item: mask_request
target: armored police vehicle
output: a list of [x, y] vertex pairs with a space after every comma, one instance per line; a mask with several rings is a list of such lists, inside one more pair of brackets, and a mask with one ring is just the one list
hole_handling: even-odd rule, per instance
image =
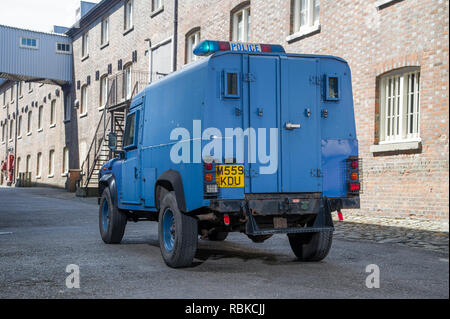
[[166, 264], [171, 267], [185, 267], [191, 265], [196, 253], [199, 238], [215, 241], [225, 240], [229, 232], [241, 232], [255, 242], [263, 242], [275, 234], [287, 234], [293, 252], [301, 261], [319, 261], [326, 257], [330, 249], [334, 230], [331, 213], [342, 209], [359, 208], [359, 196], [361, 189], [360, 165], [354, 115], [350, 68], [343, 59], [332, 56], [287, 54], [280, 45], [252, 44], [212, 41], [202, 41], [193, 52], [204, 58], [152, 84], [133, 98], [127, 116], [122, 150], [116, 150], [116, 135], [112, 132], [109, 137], [110, 149], [119, 155], [102, 167], [99, 184], [99, 226], [102, 239], [107, 244], [121, 243], [127, 221], [153, 220], [159, 222], [159, 237], [161, 253]]

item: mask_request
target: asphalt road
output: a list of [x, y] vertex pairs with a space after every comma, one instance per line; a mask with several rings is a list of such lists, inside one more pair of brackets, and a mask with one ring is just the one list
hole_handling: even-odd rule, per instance
[[[343, 240], [335, 240], [330, 254], [326, 260], [318, 263], [301, 263], [296, 261], [285, 236], [279, 234], [262, 244], [253, 244], [244, 234], [232, 233], [224, 243], [200, 241], [195, 267], [178, 270], [168, 268], [162, 260], [159, 249], [156, 223], [129, 223], [122, 245], [105, 245], [101, 240], [98, 229], [98, 210], [95, 199], [80, 199], [60, 190], [39, 188], [27, 189], [14, 189], [0, 188], [0, 298], [449, 298], [449, 272], [448, 255], [424, 250], [393, 245]], [[80, 289], [70, 289], [66, 288], [66, 267], [70, 264], [77, 264], [80, 270]], [[377, 264], [380, 270], [380, 288], [366, 288], [366, 266], [370, 264]]]

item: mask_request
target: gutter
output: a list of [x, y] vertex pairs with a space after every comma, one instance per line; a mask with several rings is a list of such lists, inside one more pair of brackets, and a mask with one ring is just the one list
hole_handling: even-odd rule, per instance
[[173, 71], [175, 72], [177, 69], [177, 54], [178, 34], [178, 0], [174, 0], [174, 19], [173, 23], [174, 23], [173, 29], [174, 27], [173, 42]]

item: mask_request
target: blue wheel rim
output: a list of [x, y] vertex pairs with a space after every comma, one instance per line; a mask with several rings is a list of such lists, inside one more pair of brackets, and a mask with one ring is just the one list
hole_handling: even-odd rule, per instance
[[164, 212], [162, 224], [163, 234], [163, 240], [166, 251], [170, 252], [173, 250], [175, 241], [175, 225], [174, 216], [171, 210], [169, 209], [168, 209]]
[[102, 208], [102, 224], [103, 230], [106, 232], [108, 230], [109, 216], [109, 207], [107, 202], [106, 199], [103, 203]]

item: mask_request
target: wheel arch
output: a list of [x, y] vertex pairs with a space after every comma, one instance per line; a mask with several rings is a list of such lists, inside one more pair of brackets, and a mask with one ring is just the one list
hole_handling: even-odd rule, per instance
[[179, 172], [174, 170], [168, 170], [161, 174], [158, 178], [155, 184], [155, 204], [158, 209], [160, 208], [159, 198], [161, 187], [166, 189], [169, 191], [174, 191], [176, 198], [178, 207], [182, 212], [186, 212], [186, 206], [184, 189], [183, 185], [182, 178]]
[[118, 207], [117, 191], [117, 185], [115, 177], [112, 173], [108, 173], [108, 174], [103, 175], [99, 181], [99, 196], [101, 197], [103, 192], [105, 188], [109, 188], [112, 201], [113, 204], [117, 207]]

